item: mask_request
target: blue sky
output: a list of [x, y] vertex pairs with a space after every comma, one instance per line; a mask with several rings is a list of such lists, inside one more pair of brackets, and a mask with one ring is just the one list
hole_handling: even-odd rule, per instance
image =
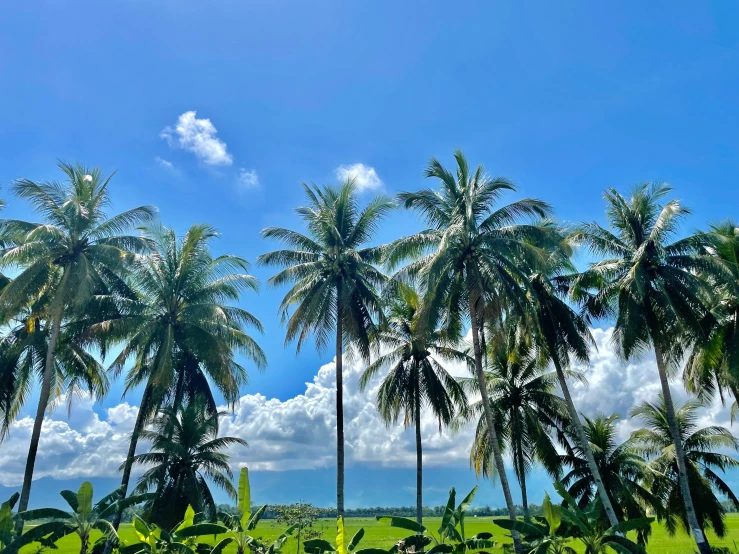
[[[55, 159], [79, 161], [118, 173], [113, 184], [117, 211], [141, 204], [158, 205], [163, 223], [181, 230], [196, 222], [211, 223], [222, 232], [217, 251], [240, 254], [251, 261], [274, 246], [258, 238], [263, 226], [298, 226], [291, 210], [303, 201], [300, 182], [335, 182], [337, 167], [360, 164], [373, 169], [387, 193], [424, 186], [422, 171], [431, 155], [450, 163], [452, 149], [462, 147], [472, 163], [484, 163], [491, 173], [508, 177], [520, 186], [520, 196], [535, 196], [552, 202], [562, 220], [603, 219], [602, 189], [612, 186], [622, 189], [642, 180], [666, 180], [695, 212], [689, 227], [734, 215], [739, 202], [737, 140], [739, 72], [738, 6], [727, 2], [566, 2], [426, 2], [136, 1], [16, 3], [4, 6], [0, 44], [0, 185], [8, 206], [5, 217], [31, 217], [26, 207], [6, 192], [14, 177], [56, 178]], [[254, 372], [245, 393], [286, 400], [301, 394], [330, 356], [307, 347], [296, 359], [293, 346], [285, 350], [276, 311], [283, 291], [264, 289], [242, 302], [262, 319], [268, 332], [260, 340], [271, 364], [264, 374]], [[216, 163], [179, 146], [176, 130], [170, 145], [160, 134], [190, 110], [214, 127], [209, 137], [223, 146]], [[410, 214], [398, 213], [383, 227], [377, 241], [387, 241], [417, 228]], [[116, 406], [121, 401], [117, 389], [96, 411]], [[254, 267], [254, 273], [264, 281], [270, 272]]]

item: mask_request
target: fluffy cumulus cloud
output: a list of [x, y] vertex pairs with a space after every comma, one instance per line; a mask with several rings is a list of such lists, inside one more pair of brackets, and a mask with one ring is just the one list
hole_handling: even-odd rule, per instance
[[[329, 467], [335, 463], [335, 362], [322, 366], [302, 394], [283, 401], [258, 394], [244, 395], [232, 415], [222, 418], [220, 434], [242, 437], [248, 441], [249, 448], [235, 447], [230, 451], [233, 468], [247, 463], [252, 469], [269, 470], [305, 469]], [[84, 397], [74, 408], [69, 419], [65, 408], [54, 411], [44, 422], [35, 475], [63, 478], [115, 475], [126, 454], [129, 436], [137, 414], [137, 407], [123, 403], [108, 409], [102, 418], [95, 412], [90, 398]], [[627, 420], [630, 408], [644, 400], [655, 400], [660, 390], [655, 365], [649, 354], [640, 360], [624, 363], [614, 354], [610, 342], [613, 331], [594, 329], [597, 347], [588, 366], [580, 368], [586, 375], [590, 385], [570, 384], [578, 409], [587, 414], [604, 413], [621, 415], [620, 438], [624, 441], [639, 422]], [[387, 427], [381, 422], [373, 403], [380, 378], [371, 382], [365, 392], [358, 391], [358, 380], [365, 367], [362, 361], [346, 360], [344, 364], [344, 402], [347, 464], [370, 464], [387, 467], [412, 467], [415, 463], [414, 434], [400, 424]], [[437, 421], [429, 415], [424, 415], [422, 425], [426, 466], [466, 466], [473, 430], [471, 425], [454, 435], [446, 430], [440, 433]], [[8, 438], [0, 447], [0, 484], [15, 485], [21, 481], [32, 424], [31, 418], [24, 418], [14, 425]], [[700, 423], [729, 426], [729, 410], [717, 403], [702, 411]], [[683, 402], [687, 396], [677, 383], [673, 388], [677, 402]], [[466, 375], [466, 368], [453, 366], [448, 369], [455, 375]]]
[[173, 126], [166, 127], [160, 134], [161, 138], [165, 139], [171, 147], [177, 147], [192, 153], [202, 162], [208, 165], [218, 166], [223, 165], [231, 165], [233, 160], [227, 149], [227, 144], [218, 138], [216, 128], [208, 118], [197, 119], [195, 111], [188, 111], [179, 116], [177, 123]]
[[[35, 478], [51, 476], [58, 479], [115, 475], [127, 452], [129, 437], [138, 412], [137, 407], [123, 403], [107, 410], [102, 420], [94, 410], [92, 397], [85, 395], [75, 402], [69, 416], [64, 401], [44, 420], [35, 467]], [[0, 485], [17, 485], [21, 483], [33, 425], [32, 417], [24, 417], [13, 425], [7, 438], [0, 448]]]
[[353, 179], [359, 191], [363, 191], [378, 190], [383, 188], [383, 182], [379, 177], [376, 171], [373, 167], [367, 166], [361, 163], [349, 165], [342, 165], [335, 169], [335, 173], [338, 180], [342, 182], [349, 179]]

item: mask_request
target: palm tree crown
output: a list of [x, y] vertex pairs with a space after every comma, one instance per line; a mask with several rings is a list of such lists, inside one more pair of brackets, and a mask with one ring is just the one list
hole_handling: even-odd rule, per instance
[[111, 366], [117, 376], [123, 369], [127, 360], [133, 358], [134, 363], [126, 375], [126, 391], [143, 383], [151, 383], [153, 397], [160, 400], [164, 394], [174, 395], [178, 402], [202, 393], [212, 414], [216, 409], [209, 382], [215, 384], [229, 405], [237, 401], [240, 387], [248, 380], [248, 372], [235, 358], [236, 353], [243, 355], [260, 369], [266, 367], [266, 358], [263, 351], [247, 331], [250, 326], [261, 332], [262, 326], [258, 319], [246, 310], [229, 304], [239, 300], [243, 291], [257, 289], [257, 280], [247, 273], [248, 261], [233, 255], [212, 256], [209, 246], [218, 235], [214, 229], [206, 225], [194, 225], [179, 240], [174, 230], [155, 225], [144, 230], [152, 245], [152, 252], [135, 260], [131, 272], [131, 281], [137, 297], [125, 305], [123, 317], [98, 324], [94, 329], [125, 341], [123, 348]]
[[176, 413], [171, 407], [163, 409], [152, 430], [145, 429], [141, 433], [142, 438], [153, 443], [150, 452], [134, 457], [134, 464], [150, 466], [139, 479], [134, 493], [143, 493], [156, 488], [157, 495], [147, 508], [152, 521], [167, 530], [181, 521], [189, 504], [197, 512], [204, 512], [209, 520], [215, 520], [217, 506], [211, 492], [209, 482], [213, 483], [223, 490], [233, 499], [237, 499], [237, 493], [232, 484], [233, 475], [228, 462], [228, 456], [222, 451], [232, 445], [247, 446], [243, 439], [232, 437], [218, 437], [218, 419], [227, 413], [207, 414], [202, 403], [196, 401], [183, 405]]
[[382, 419], [388, 423], [396, 423], [402, 414], [406, 426], [415, 425], [416, 434], [417, 466], [417, 522], [422, 523], [422, 464], [421, 413], [428, 408], [438, 420], [440, 433], [443, 425], [450, 424], [458, 410], [465, 410], [467, 406], [466, 396], [460, 384], [443, 366], [441, 362], [454, 362], [466, 365], [471, 362], [468, 355], [456, 348], [454, 343], [447, 338], [442, 330], [429, 328], [419, 317], [421, 310], [421, 298], [416, 290], [406, 285], [398, 284], [388, 304], [386, 325], [380, 330], [376, 339], [381, 347], [389, 350], [381, 355], [364, 371], [359, 383], [361, 391], [365, 389], [372, 378], [385, 368], [390, 369], [377, 391], [377, 406]]
[[[606, 416], [598, 413], [594, 418], [584, 417], [584, 428], [600, 474], [612, 505], [620, 521], [647, 517], [649, 509], [661, 518], [664, 512], [659, 499], [651, 491], [647, 483], [652, 474], [638, 451], [631, 442], [618, 444], [616, 423], [620, 417], [616, 415]], [[586, 456], [576, 440], [575, 434], [571, 430], [568, 434], [572, 439], [572, 447], [560, 457], [560, 463], [570, 468], [561, 481], [571, 495], [578, 501], [578, 505], [583, 509], [596, 499], [596, 489]], [[651, 531], [651, 526], [638, 531], [639, 543], [644, 544]]]
[[[729, 469], [739, 467], [739, 460], [719, 451], [728, 449], [739, 450], [739, 441], [728, 429], [718, 426], [699, 428], [697, 424], [701, 404], [695, 400], [676, 407], [676, 416], [687, 467], [689, 485], [699, 523], [703, 529], [712, 528], [719, 537], [724, 536], [727, 530], [724, 519], [725, 510], [718, 495], [724, 496], [739, 510], [739, 500], [719, 474]], [[646, 427], [633, 432], [629, 444], [650, 460], [649, 465], [655, 476], [652, 480], [652, 493], [661, 500], [666, 512], [665, 525], [672, 534], [676, 531], [678, 523], [690, 533], [691, 526], [688, 521], [678, 484], [678, 469], [664, 397], [660, 396], [657, 403], [643, 402], [631, 411], [631, 416], [640, 418]]]
[[[513, 325], [507, 324], [488, 337], [485, 378], [489, 398], [495, 412], [495, 421], [500, 439], [512, 458], [514, 470], [521, 487], [524, 513], [528, 520], [528, 504], [526, 478], [535, 463], [541, 463], [553, 478], [559, 478], [561, 471], [556, 447], [551, 433], [561, 433], [569, 420], [565, 402], [556, 394], [557, 374], [547, 370], [547, 359], [540, 356], [530, 343], [518, 335]], [[477, 418], [476, 435], [470, 451], [470, 462], [477, 475], [492, 477], [497, 474], [482, 406], [479, 401], [471, 405], [465, 419]], [[477, 379], [463, 379], [464, 386], [471, 392], [479, 393]]]

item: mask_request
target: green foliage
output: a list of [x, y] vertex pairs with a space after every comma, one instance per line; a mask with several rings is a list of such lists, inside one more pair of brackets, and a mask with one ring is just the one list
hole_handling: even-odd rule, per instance
[[519, 532], [523, 536], [530, 554], [576, 554], [576, 550], [569, 544], [574, 540], [581, 542], [588, 554], [606, 554], [611, 550], [621, 554], [646, 554], [646, 550], [640, 545], [625, 537], [626, 532], [642, 529], [649, 526], [654, 518], [641, 518], [625, 521], [607, 528], [604, 527], [599, 505], [593, 501], [584, 511], [580, 508], [561, 483], [555, 483], [555, 488], [565, 502], [560, 506], [552, 504], [547, 494], [543, 503], [543, 517], [538, 518], [533, 522], [525, 522], [518, 520], [498, 519], [493, 522], [503, 529]]
[[[727, 450], [739, 450], [739, 441], [728, 429], [718, 426], [699, 428], [697, 424], [701, 403], [692, 401], [676, 407], [676, 417], [686, 461], [689, 486], [699, 524], [705, 530], [711, 528], [720, 538], [726, 535], [725, 509], [721, 501], [724, 496], [739, 510], [739, 500], [721, 474], [730, 469], [739, 467], [739, 460], [723, 452]], [[665, 526], [672, 535], [680, 524], [685, 530], [689, 527], [679, 487], [677, 463], [670, 433], [664, 399], [661, 395], [656, 403], [643, 402], [632, 410], [631, 415], [642, 420], [646, 427], [633, 432], [628, 445], [647, 458], [650, 471], [648, 482], [652, 492], [664, 507]]]
[[[616, 443], [617, 430], [615, 425], [619, 418], [614, 415], [609, 417], [599, 415], [593, 418], [584, 417], [584, 428], [588, 441], [592, 448], [597, 466], [619, 520], [643, 518], [647, 516], [647, 510], [651, 510], [660, 519], [664, 518], [663, 498], [654, 494], [649, 482], [657, 476], [642, 457], [640, 451], [631, 440], [621, 444]], [[579, 507], [584, 508], [596, 500], [594, 480], [582, 449], [575, 443], [571, 450], [560, 457], [560, 463], [571, 468], [560, 480], [571, 495], [577, 499]], [[645, 545], [651, 530], [651, 526], [638, 531], [638, 542]], [[569, 429], [568, 434], [574, 434]]]
[[235, 544], [238, 554], [244, 554], [248, 547], [254, 554], [274, 554], [280, 552], [284, 544], [295, 529], [292, 525], [270, 544], [265, 544], [250, 533], [256, 528], [257, 524], [267, 509], [266, 505], [251, 513], [251, 505], [250, 487], [248, 475], [248, 469], [245, 467], [241, 469], [239, 478], [236, 515], [222, 511], [218, 512], [218, 518], [224, 526], [225, 536], [216, 543], [211, 554], [220, 554], [229, 544]]
[[[541, 463], [554, 478], [559, 477], [563, 468], [551, 434], [567, 427], [569, 419], [565, 402], [555, 394], [557, 383], [557, 374], [547, 370], [548, 361], [521, 335], [517, 326], [508, 322], [486, 336], [488, 354], [485, 378], [489, 398], [495, 411], [497, 434], [502, 443], [503, 449], [508, 451], [512, 457], [514, 470], [523, 490], [525, 490], [527, 475], [536, 463]], [[464, 415], [464, 421], [477, 419], [476, 433], [470, 454], [470, 463], [477, 476], [493, 477], [497, 474], [489, 441], [489, 436], [481, 402], [473, 403]], [[479, 386], [476, 379], [466, 378], [461, 381], [468, 391], [476, 392]]]
[[151, 490], [157, 490], [156, 498], [147, 505], [147, 519], [165, 529], [169, 529], [183, 518], [187, 507], [192, 504], [198, 512], [204, 512], [207, 519], [212, 520], [216, 519], [216, 505], [211, 492], [209, 482], [214, 483], [233, 498], [237, 498], [237, 492], [231, 482], [233, 478], [226, 453], [221, 452], [231, 445], [247, 446], [243, 439], [232, 437], [218, 437], [218, 418], [226, 413], [221, 412], [209, 415], [199, 401], [191, 401], [176, 412], [170, 408], [163, 409], [152, 430], [142, 430], [141, 437], [152, 442], [151, 452], [135, 456], [133, 463], [151, 467], [140, 476], [135, 492], [141, 493]]
[[420, 551], [429, 545], [434, 544], [427, 552], [431, 554], [464, 554], [470, 551], [479, 551], [483, 552], [487, 549], [496, 547], [496, 542], [492, 538], [492, 534], [483, 532], [467, 537], [465, 530], [465, 519], [466, 513], [478, 489], [474, 487], [470, 493], [456, 506], [456, 490], [452, 487], [442, 518], [441, 525], [436, 533], [431, 532], [427, 527], [407, 518], [397, 517], [377, 516], [378, 521], [388, 523], [390, 526], [414, 532], [416, 534], [399, 541], [390, 552], [401, 554]]
[[295, 210], [307, 227], [308, 236], [285, 228], [267, 228], [262, 231], [263, 238], [279, 240], [290, 248], [261, 255], [257, 260], [263, 265], [285, 267], [268, 281], [274, 286], [293, 285], [281, 302], [279, 310], [283, 321], [287, 323], [286, 343], [296, 340], [298, 352], [307, 336], [313, 334], [319, 351], [327, 346], [338, 321], [363, 358], [368, 358], [376, 326], [372, 318], [382, 317], [380, 289], [387, 279], [374, 265], [380, 261], [381, 249], [365, 245], [373, 238], [381, 221], [394, 205], [388, 197], [378, 196], [360, 209], [358, 189], [352, 180], [336, 187], [303, 185], [308, 204]]
[[301, 540], [308, 540], [317, 538], [321, 534], [311, 529], [319, 517], [320, 511], [310, 504], [300, 502], [291, 505], [271, 507], [276, 513], [276, 518], [277, 522], [287, 525], [297, 531], [296, 536], [297, 543], [296, 552], [300, 553]]
[[100, 551], [107, 540], [117, 542], [117, 533], [109, 521], [110, 517], [117, 511], [151, 499], [151, 495], [137, 495], [124, 498], [122, 489], [117, 489], [110, 494], [102, 498], [97, 504], [93, 504], [93, 488], [91, 482], [82, 482], [78, 492], [63, 489], [60, 493], [71, 509], [70, 513], [54, 508], [43, 508], [19, 512], [18, 517], [25, 521], [46, 520], [33, 528], [25, 534], [33, 532], [42, 536], [53, 537], [55, 541], [67, 534], [78, 534], [80, 541], [80, 554], [86, 554], [90, 546], [90, 539], [94, 530], [100, 531], [102, 536], [93, 547], [93, 551]]
[[362, 549], [356, 550], [365, 533], [362, 527], [347, 544], [343, 517], [339, 516], [337, 519], [337, 532], [335, 546], [323, 539], [313, 539], [304, 541], [304, 551], [308, 554], [325, 554], [329, 553], [344, 554], [388, 554], [387, 550], [372, 548]]
[[218, 535], [227, 531], [224, 526], [212, 523], [202, 522], [190, 505], [185, 511], [184, 519], [169, 532], [165, 531], [154, 524], [148, 524], [142, 519], [135, 515], [133, 524], [138, 541], [133, 544], [121, 546], [119, 550], [121, 554], [203, 554], [211, 552], [211, 545], [198, 541], [201, 537]]

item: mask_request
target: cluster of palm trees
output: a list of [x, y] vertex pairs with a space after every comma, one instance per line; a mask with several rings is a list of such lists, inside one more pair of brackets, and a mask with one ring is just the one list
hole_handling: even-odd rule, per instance
[[[115, 377], [125, 371], [125, 392], [143, 386], [143, 394], [123, 471], [123, 495], [128, 488], [133, 463], [159, 464], [142, 477], [140, 488], [148, 488], [154, 476], [163, 502], [175, 482], [175, 497], [199, 480], [201, 492], [207, 489], [206, 477], [222, 486], [231, 474], [220, 450], [234, 440], [216, 438], [218, 418], [214, 388], [233, 406], [248, 372], [237, 360], [237, 353], [261, 368], [267, 363], [263, 352], [248, 332], [249, 327], [261, 331], [261, 325], [251, 313], [232, 305], [246, 289], [256, 289], [256, 280], [247, 274], [248, 262], [232, 255], [212, 257], [209, 246], [217, 232], [205, 225], [193, 225], [181, 238], [155, 221], [156, 210], [145, 205], [111, 217], [105, 212], [110, 206], [109, 181], [99, 170], [61, 163], [67, 182], [18, 180], [13, 186], [13, 193], [29, 202], [43, 220], [38, 223], [5, 219], [0, 222], [1, 249], [0, 264], [15, 276], [3, 280], [0, 311], [5, 326], [0, 344], [0, 410], [3, 437], [27, 401], [35, 381], [40, 382], [40, 394], [32, 432], [18, 510], [27, 511], [44, 413], [65, 393], [69, 401], [84, 388], [99, 399], [109, 390], [108, 370]], [[154, 441], [153, 453], [135, 457], [137, 442], [142, 435]], [[107, 369], [100, 361], [114, 345], [123, 349]], [[144, 428], [155, 419], [161, 438]], [[116, 529], [120, 521], [120, 511], [113, 518]]]
[[[598, 502], [609, 528], [650, 508], [673, 527], [682, 520], [701, 552], [711, 552], [703, 528], [721, 531], [723, 510], [713, 490], [737, 500], [716, 472], [737, 463], [714, 449], [738, 446], [729, 432], [721, 428], [695, 429], [695, 403], [676, 408], [667, 377], [682, 368], [686, 389], [702, 401], [736, 395], [739, 366], [739, 229], [731, 222], [676, 240], [679, 223], [688, 213], [663, 185], [644, 184], [625, 197], [613, 190], [606, 191], [608, 229], [592, 222], [568, 229], [553, 220], [550, 204], [532, 198], [501, 204], [503, 194], [517, 190], [509, 180], [489, 177], [481, 165], [473, 170], [459, 150], [453, 173], [434, 158], [425, 173], [438, 187], [363, 202], [352, 180], [337, 186], [305, 186], [306, 205], [297, 209], [304, 231], [267, 227], [261, 236], [282, 242], [285, 248], [260, 256], [257, 263], [281, 268], [268, 284], [290, 287], [279, 308], [288, 343], [313, 339], [318, 349], [336, 346], [337, 511], [344, 514], [344, 448], [342, 362], [348, 350], [369, 362], [359, 386], [367, 387], [374, 375], [384, 376], [376, 397], [384, 421], [415, 426], [418, 467], [417, 502], [420, 522], [422, 503], [421, 415], [429, 409], [442, 427], [478, 422], [470, 459], [477, 473], [499, 477], [510, 519], [517, 516], [503, 457], [509, 454], [527, 506], [525, 475], [537, 463], [568, 485], [580, 503]], [[0, 220], [0, 266], [7, 268], [1, 282], [0, 423], [3, 437], [25, 404], [36, 380], [41, 387], [18, 510], [27, 509], [44, 413], [57, 399], [85, 389], [98, 398], [107, 393], [110, 378], [124, 374], [125, 392], [143, 390], [127, 458], [122, 465], [123, 495], [128, 488], [134, 462], [149, 466], [137, 490], [157, 489], [160, 501], [212, 509], [208, 479], [233, 494], [227, 460], [219, 450], [240, 440], [217, 437], [218, 417], [214, 389], [232, 406], [248, 374], [238, 355], [260, 368], [267, 366], [264, 354], [248, 331], [262, 326], [252, 314], [234, 305], [244, 292], [258, 288], [244, 258], [211, 255], [209, 246], [216, 233], [209, 226], [194, 225], [181, 237], [157, 222], [155, 209], [145, 206], [109, 217], [108, 179], [97, 169], [61, 164], [67, 182], [16, 181], [12, 192], [30, 202], [43, 221]], [[587, 362], [594, 343], [589, 329], [596, 318], [614, 324], [613, 346], [624, 360], [653, 351], [662, 388], [662, 399], [635, 411], [648, 425], [624, 445], [614, 445], [614, 419], [581, 417], [569, 391], [569, 381], [583, 379], [576, 366]], [[382, 219], [398, 207], [418, 213], [426, 228], [385, 245], [371, 244]], [[581, 272], [573, 262], [573, 251], [583, 245], [596, 260]], [[473, 378], [457, 379], [449, 371], [450, 362], [468, 368]], [[136, 455], [137, 443], [143, 437], [155, 445], [151, 453]], [[107, 368], [101, 362], [114, 347], [122, 349]]]
[[[498, 475], [511, 520], [516, 515], [503, 457], [507, 445], [525, 495], [525, 473], [536, 460], [558, 477], [565, 463], [573, 469], [565, 477], [583, 502], [597, 500], [610, 527], [632, 514], [633, 505], [658, 507], [657, 498], [669, 498], [670, 520], [682, 519], [701, 552], [711, 552], [704, 531], [706, 520], [702, 495], [715, 489], [736, 499], [714, 470], [737, 464], [732, 458], [711, 451], [713, 446], [737, 447], [729, 431], [718, 428], [703, 429], [691, 444], [691, 416], [675, 411], [668, 376], [682, 366], [688, 390], [707, 400], [715, 393], [734, 394], [739, 370], [739, 239], [734, 223], [718, 225], [705, 232], [674, 240], [681, 220], [689, 213], [677, 200], [668, 200], [669, 186], [641, 184], [626, 197], [611, 189], [605, 193], [609, 229], [592, 222], [568, 229], [554, 222], [549, 204], [532, 198], [501, 205], [501, 195], [516, 188], [507, 179], [489, 177], [481, 165], [473, 170], [459, 150], [454, 173], [433, 158], [425, 172], [439, 187], [398, 194], [398, 205], [419, 214], [426, 229], [383, 246], [372, 246], [372, 235], [394, 201], [381, 195], [362, 207], [352, 182], [336, 187], [305, 187], [308, 203], [297, 210], [307, 231], [267, 228], [262, 236], [282, 241], [287, 248], [260, 257], [259, 262], [284, 268], [269, 282], [291, 286], [280, 307], [287, 324], [287, 341], [297, 340], [298, 349], [311, 334], [319, 348], [326, 347], [335, 331], [337, 399], [337, 508], [343, 514], [342, 354], [347, 346], [369, 361], [373, 349], [378, 351], [360, 383], [365, 387], [379, 371], [389, 371], [377, 393], [378, 410], [386, 420], [415, 424], [418, 458], [418, 519], [421, 514], [421, 411], [430, 409], [441, 425], [479, 417], [472, 459], [477, 470]], [[650, 484], [647, 475], [631, 476], [634, 493], [627, 502], [612, 479], [623, 481], [632, 469], [605, 472], [604, 451], [591, 442], [600, 426], [612, 430], [612, 422], [580, 418], [567, 381], [581, 378], [572, 365], [587, 362], [594, 343], [589, 328], [594, 318], [613, 322], [613, 346], [624, 361], [653, 350], [662, 389], [660, 404], [640, 407], [636, 413], [647, 418], [651, 430], [639, 431], [631, 444], [616, 452], [639, 466], [637, 451], [650, 458], [649, 471], [673, 477]], [[475, 378], [458, 382], [442, 366], [451, 360], [467, 364]], [[585, 246], [597, 260], [579, 272], [571, 259], [576, 246]], [[467, 405], [465, 390], [479, 396], [479, 402]], [[459, 346], [465, 337], [472, 346], [469, 352]], [[701, 502], [700, 518], [695, 508], [696, 497]]]

